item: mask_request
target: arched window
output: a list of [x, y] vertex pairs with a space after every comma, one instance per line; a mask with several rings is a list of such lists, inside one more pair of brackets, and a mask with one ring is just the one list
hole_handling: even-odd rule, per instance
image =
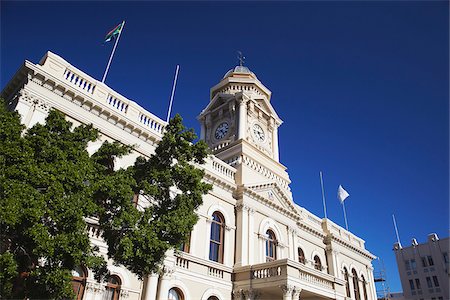
[[350, 298], [351, 296], [350, 297], [350, 293], [349, 276], [348, 271], [344, 266], [344, 278], [346, 282], [346, 296]]
[[177, 288], [171, 288], [169, 291], [168, 296], [168, 300], [184, 300], [184, 296], [182, 292]]
[[360, 300], [360, 292], [358, 276], [355, 269], [352, 270], [353, 282], [353, 286], [355, 297], [356, 300]]
[[316, 255], [314, 257], [314, 268], [317, 270], [322, 271], [322, 266], [320, 258]]
[[81, 266], [77, 266], [72, 272], [72, 285], [74, 292], [76, 296], [75, 299], [77, 300], [81, 300], [83, 296], [86, 285], [87, 272], [85, 268]]
[[119, 298], [120, 291], [121, 285], [121, 281], [119, 277], [115, 275], [111, 275], [113, 276], [110, 276], [108, 282], [107, 281], [106, 291], [104, 295], [103, 300], [118, 300]]
[[368, 300], [367, 291], [367, 287], [366, 289], [367, 281], [366, 283], [365, 279], [363, 275], [362, 278], [363, 290], [364, 300]]
[[277, 259], [277, 255], [276, 250], [277, 242], [276, 237], [273, 231], [269, 229], [269, 230], [266, 231], [266, 260], [267, 262], [272, 261]]
[[216, 211], [212, 216], [211, 228], [209, 256], [210, 260], [218, 262], [223, 263], [224, 236], [224, 228], [225, 224], [223, 215]]
[[210, 298], [209, 296], [207, 300], [219, 300], [219, 298], [215, 296], [210, 296]]
[[305, 256], [303, 250], [300, 248], [298, 248], [298, 261], [303, 264], [305, 264]]

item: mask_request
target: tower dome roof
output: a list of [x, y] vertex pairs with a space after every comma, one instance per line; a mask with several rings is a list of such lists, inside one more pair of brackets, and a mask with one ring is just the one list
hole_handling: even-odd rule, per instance
[[231, 69], [225, 74], [223, 78], [229, 77], [230, 76], [234, 74], [249, 75], [254, 76], [252, 77], [256, 78], [256, 76], [248, 67], [240, 65], [239, 65]]

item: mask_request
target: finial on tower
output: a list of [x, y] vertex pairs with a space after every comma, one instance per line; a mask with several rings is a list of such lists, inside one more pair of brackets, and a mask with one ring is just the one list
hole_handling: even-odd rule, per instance
[[237, 57], [239, 61], [240, 66], [242, 67], [244, 63], [245, 59], [245, 57], [244, 57], [242, 52], [241, 51], [237, 51], [238, 55]]

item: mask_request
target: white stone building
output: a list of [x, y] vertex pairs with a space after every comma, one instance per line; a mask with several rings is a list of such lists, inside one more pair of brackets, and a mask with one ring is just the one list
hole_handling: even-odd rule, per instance
[[428, 235], [428, 239], [426, 243], [419, 244], [416, 239], [412, 239], [411, 246], [403, 247], [398, 243], [394, 243], [394, 250], [402, 286], [404, 299], [425, 300], [446, 300], [450, 299], [449, 282], [450, 271], [449, 264], [449, 254], [450, 242], [449, 238], [439, 239], [438, 235], [433, 233]]
[[[126, 269], [110, 264], [109, 268], [115, 275], [108, 284], [95, 282], [91, 270], [74, 270], [74, 286], [79, 294], [79, 299], [94, 300], [106, 299], [153, 300], [182, 299], [186, 300], [271, 299], [376, 299], [376, 295], [371, 262], [375, 257], [366, 250], [363, 240], [329, 220], [319, 218], [293, 202], [289, 186], [291, 181], [285, 167], [279, 161], [277, 129], [283, 123], [271, 103], [271, 93], [247, 67], [239, 66], [227, 72], [220, 82], [212, 88], [210, 102], [197, 118], [201, 124], [201, 136], [215, 152], [202, 167], [206, 170], [205, 180], [213, 184], [213, 189], [204, 198], [204, 203], [198, 210], [199, 220], [192, 231], [189, 244], [178, 254], [172, 251], [168, 253], [162, 271], [141, 281]], [[51, 107], [63, 112], [73, 124], [92, 123], [101, 133], [100, 140], [89, 145], [88, 150], [93, 152], [106, 140], [138, 145], [133, 153], [117, 162], [119, 167], [129, 166], [139, 155], [150, 156], [163, 133], [165, 122], [107, 86], [79, 70], [57, 55], [48, 52], [37, 65], [26, 60], [3, 90], [2, 95], [20, 113], [23, 123], [28, 127], [43, 121]], [[88, 227], [93, 243], [100, 245], [100, 251], [106, 254], [106, 248], [94, 220], [88, 220]]]

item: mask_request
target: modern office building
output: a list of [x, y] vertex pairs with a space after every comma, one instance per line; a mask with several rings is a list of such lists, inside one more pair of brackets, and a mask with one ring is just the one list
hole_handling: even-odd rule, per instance
[[[142, 281], [125, 268], [108, 263], [113, 275], [108, 283], [97, 283], [91, 271], [81, 267], [74, 271], [74, 285], [79, 299], [177, 300], [276, 299], [292, 300], [305, 299], [376, 299], [372, 263], [374, 256], [366, 248], [363, 240], [329, 220], [319, 218], [294, 202], [289, 186], [291, 181], [285, 167], [279, 160], [278, 127], [283, 124], [274, 107], [270, 91], [246, 66], [237, 66], [227, 72], [212, 89], [209, 103], [197, 118], [201, 124], [201, 136], [214, 152], [203, 167], [205, 171], [205, 180], [213, 184], [213, 189], [204, 198], [203, 204], [198, 210], [199, 220], [191, 233], [189, 245], [180, 253], [169, 251], [159, 274], [150, 275]], [[130, 166], [138, 156], [151, 156], [163, 134], [166, 123], [134, 102], [86, 74], [55, 54], [48, 52], [37, 65], [26, 60], [3, 90], [2, 95], [20, 114], [27, 128], [44, 121], [49, 109], [58, 109], [75, 125], [92, 123], [100, 132], [100, 139], [90, 144], [87, 151], [94, 152], [105, 140], [137, 145], [133, 153], [119, 160], [119, 167]], [[106, 255], [107, 249], [95, 219], [89, 219], [88, 228], [93, 243], [99, 246], [100, 252]]]
[[394, 243], [394, 250], [404, 295], [404, 299], [429, 300], [449, 300], [449, 277], [450, 273], [449, 266], [449, 238], [439, 239], [435, 233], [429, 235], [426, 243], [419, 244], [415, 238], [412, 239], [412, 245], [408, 247], [403, 247], [398, 243]]

